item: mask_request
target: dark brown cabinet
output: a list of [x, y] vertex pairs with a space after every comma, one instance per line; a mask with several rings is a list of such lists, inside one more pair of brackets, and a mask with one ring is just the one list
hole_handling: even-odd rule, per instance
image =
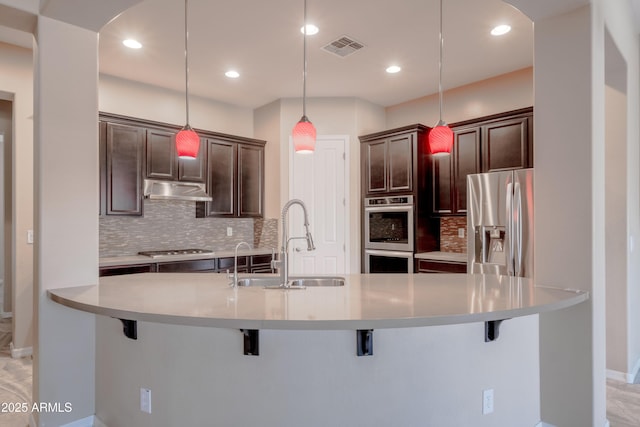
[[101, 123], [100, 127], [101, 151], [104, 170], [104, 181], [101, 185], [103, 192], [101, 196], [102, 205], [101, 212], [108, 215], [142, 215], [142, 170], [143, 166], [144, 130], [137, 127], [111, 123]]
[[205, 169], [206, 149], [205, 140], [201, 138], [201, 145], [200, 150], [196, 159], [182, 159], [178, 158], [175, 146], [175, 139], [176, 131], [170, 131], [155, 129], [146, 129], [146, 178], [164, 180], [174, 180], [196, 182], [205, 182]]
[[198, 202], [196, 214], [197, 217], [263, 217], [264, 207], [264, 141], [253, 140], [253, 142], [243, 141], [209, 139], [207, 143], [209, 175], [207, 185], [208, 193], [212, 198], [212, 202]]
[[364, 192], [368, 196], [372, 196], [391, 193], [411, 193], [414, 187], [413, 180], [414, 163], [418, 135], [415, 127], [406, 129], [396, 130], [394, 134], [374, 134], [361, 137], [361, 141]]
[[450, 261], [439, 261], [422, 259], [418, 259], [415, 264], [417, 264], [416, 269], [418, 273], [467, 273], [467, 264], [462, 262]]
[[533, 112], [532, 107], [497, 115], [450, 125], [454, 132], [454, 145], [450, 156], [432, 156], [431, 161], [431, 211], [434, 216], [451, 215], [466, 215], [467, 184], [466, 179], [468, 174], [532, 167], [532, 147], [533, 141], [532, 128]]
[[[119, 275], [152, 272], [162, 273], [173, 272], [220, 272], [218, 273], [234, 272], [235, 257], [223, 257], [219, 258], [211, 258], [175, 261], [168, 261], [137, 264], [99, 267], [99, 277], [115, 275]], [[238, 256], [238, 273], [273, 273], [274, 271], [271, 266], [271, 262], [275, 255], [273, 254], [260, 254], [248, 256]]]
[[142, 215], [143, 199], [143, 179], [207, 183], [207, 191], [213, 198], [212, 202], [197, 202], [196, 216], [231, 217], [262, 217], [264, 206], [264, 141], [197, 129], [201, 143], [197, 159], [179, 159], [175, 147], [175, 135], [180, 130], [178, 126], [107, 113], [100, 113], [100, 215]]
[[525, 116], [507, 120], [501, 120], [497, 122], [487, 124], [482, 126], [482, 170], [485, 172], [525, 168], [529, 167], [529, 117]]

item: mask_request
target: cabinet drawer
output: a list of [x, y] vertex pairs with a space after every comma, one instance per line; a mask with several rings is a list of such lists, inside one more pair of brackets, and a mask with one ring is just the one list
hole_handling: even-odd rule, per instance
[[256, 255], [252, 256], [251, 261], [252, 259], [251, 265], [253, 266], [262, 265], [262, 264], [266, 265], [270, 265], [272, 258], [272, 254], [267, 254], [269, 255]]
[[99, 276], [102, 277], [108, 276], [130, 274], [150, 272], [155, 272], [155, 264], [144, 264], [142, 265], [129, 265], [121, 266], [103, 267], [99, 269]]
[[419, 259], [417, 269], [419, 273], [463, 273], [467, 273], [467, 267], [466, 263], [443, 261], [438, 261]]
[[157, 272], [191, 272], [214, 271], [216, 268], [216, 259], [202, 259], [200, 260], [181, 261], [162, 263], [158, 263], [157, 268]]

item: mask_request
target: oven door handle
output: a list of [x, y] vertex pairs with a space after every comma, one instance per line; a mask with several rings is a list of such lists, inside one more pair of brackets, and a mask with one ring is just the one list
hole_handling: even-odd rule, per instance
[[391, 211], [410, 212], [413, 210], [413, 206], [378, 206], [374, 207], [365, 207], [365, 212], [387, 212]]
[[413, 252], [392, 251], [386, 250], [379, 250], [365, 249], [365, 253], [370, 255], [385, 256], [395, 257], [408, 258], [413, 258], [414, 255]]

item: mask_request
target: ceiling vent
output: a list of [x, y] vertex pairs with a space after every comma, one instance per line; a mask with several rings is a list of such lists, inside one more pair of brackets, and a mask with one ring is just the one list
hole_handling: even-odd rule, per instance
[[363, 48], [365, 46], [359, 42], [348, 36], [344, 35], [328, 44], [321, 49], [341, 57], [345, 57], [350, 55]]

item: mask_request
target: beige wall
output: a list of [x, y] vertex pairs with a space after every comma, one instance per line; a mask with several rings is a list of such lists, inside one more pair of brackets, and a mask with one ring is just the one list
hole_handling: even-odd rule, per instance
[[626, 177], [626, 95], [610, 87], [606, 87], [606, 122], [605, 126], [606, 134], [606, 147], [605, 160], [606, 176], [605, 191], [606, 213], [606, 302], [607, 320], [606, 324], [607, 356], [607, 368], [608, 372], [626, 373], [628, 348], [627, 335], [628, 328], [627, 323], [628, 312], [626, 303], [627, 297], [627, 283], [626, 212], [627, 194]]
[[28, 353], [33, 345], [33, 245], [27, 244], [26, 238], [27, 230], [33, 229], [33, 73], [32, 51], [11, 45], [0, 43], [0, 91], [13, 93], [14, 121], [13, 181], [13, 212], [15, 236], [6, 235], [5, 238], [12, 239], [13, 255], [12, 263], [14, 288], [13, 301], [14, 330], [13, 344], [16, 351]]
[[[456, 88], [446, 90], [443, 94], [443, 120], [448, 123], [453, 123], [531, 106], [534, 104], [533, 95], [533, 68], [530, 67]], [[438, 121], [439, 113], [439, 100], [438, 93], [386, 108], [386, 128], [393, 128], [418, 123], [431, 127]]]
[[[185, 100], [183, 92], [178, 92], [140, 83], [100, 74], [99, 83], [99, 107], [101, 111], [180, 125], [185, 125]], [[189, 108], [191, 127], [247, 137], [253, 137], [253, 110], [198, 97], [190, 93], [190, 101]]]

